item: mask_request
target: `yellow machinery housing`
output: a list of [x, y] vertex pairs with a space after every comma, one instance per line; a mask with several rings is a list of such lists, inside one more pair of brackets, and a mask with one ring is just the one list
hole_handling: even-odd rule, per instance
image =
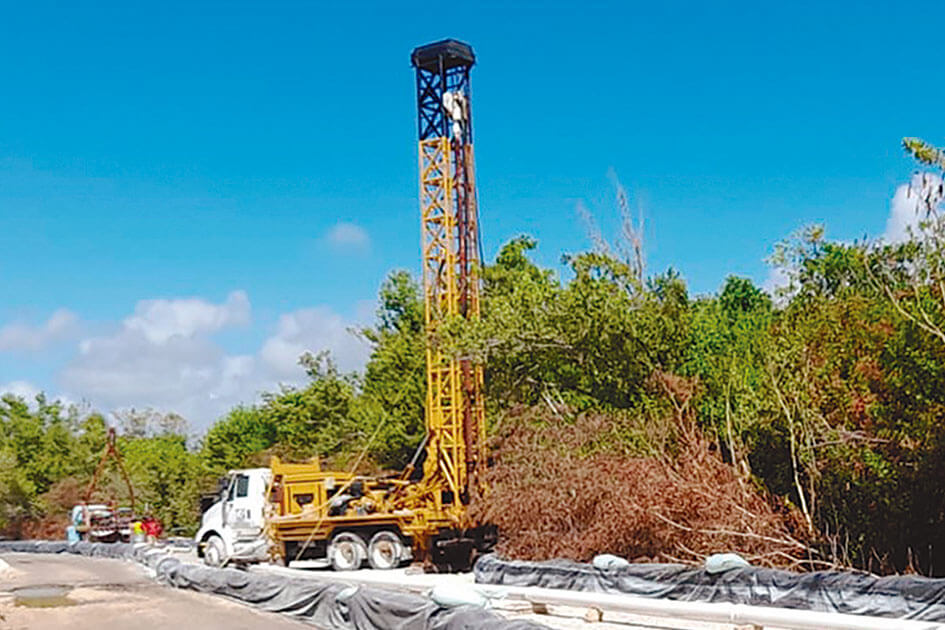
[[367, 562], [374, 568], [393, 568], [411, 557], [443, 570], [467, 568], [475, 550], [489, 549], [495, 542], [495, 528], [472, 523], [466, 510], [471, 494], [480, 489], [478, 473], [484, 462], [485, 432], [481, 366], [442, 353], [434, 342], [438, 328], [452, 318], [478, 319], [480, 247], [473, 152], [469, 74], [476, 60], [471, 47], [449, 39], [415, 49], [410, 57], [417, 75], [420, 200], [422, 223], [422, 267], [426, 334], [426, 439], [422, 448], [425, 456], [420, 479], [415, 481], [413, 465], [396, 478], [365, 478], [342, 472], [322, 471], [318, 463], [292, 464], [273, 458], [268, 531], [278, 557], [287, 560], [328, 557], [335, 569], [355, 569]]

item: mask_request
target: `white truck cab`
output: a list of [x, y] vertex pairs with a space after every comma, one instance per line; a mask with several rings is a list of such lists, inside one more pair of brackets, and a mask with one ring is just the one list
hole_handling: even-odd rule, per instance
[[198, 555], [210, 566], [224, 566], [230, 562], [238, 563], [262, 561], [268, 557], [268, 541], [264, 535], [266, 495], [271, 476], [269, 468], [255, 468], [229, 471], [220, 481], [218, 492], [214, 495], [204, 498], [201, 504], [203, 511], [200, 528], [195, 536]]

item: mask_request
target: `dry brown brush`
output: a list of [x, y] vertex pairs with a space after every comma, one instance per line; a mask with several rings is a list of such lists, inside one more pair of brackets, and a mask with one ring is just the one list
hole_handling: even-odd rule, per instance
[[494, 441], [494, 464], [487, 473], [488, 493], [474, 502], [474, 516], [499, 526], [501, 534], [498, 552], [506, 557], [535, 560], [558, 558], [588, 561], [598, 553], [611, 553], [637, 561], [701, 562], [709, 554], [735, 551], [756, 565], [791, 568], [809, 567], [817, 564], [807, 543], [804, 525], [795, 510], [775, 503], [718, 456], [714, 446], [689, 420], [676, 418], [674, 444], [660, 455], [628, 456], [606, 446], [606, 435], [613, 435], [614, 418], [604, 414], [586, 413], [567, 419], [535, 409], [514, 413], [503, 422]]

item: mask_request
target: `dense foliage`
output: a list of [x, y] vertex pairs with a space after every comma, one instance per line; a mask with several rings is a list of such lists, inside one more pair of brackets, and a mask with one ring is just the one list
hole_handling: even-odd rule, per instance
[[[945, 298], [934, 285], [916, 284], [918, 255], [935, 256], [912, 243], [895, 246], [840, 245], [823, 242], [821, 230], [809, 230], [784, 246], [792, 284], [783, 290], [781, 308], [746, 279], [729, 278], [718, 295], [689, 299], [680, 280], [671, 274], [653, 279], [642, 290], [621, 278], [619, 261], [587, 255], [571, 260], [575, 279], [563, 285], [547, 279], [520, 257], [531, 243], [511, 242], [485, 278], [511, 290], [493, 290], [483, 323], [459, 340], [459, 349], [480, 352], [490, 367], [490, 399], [535, 405], [605, 409], [629, 420], [616, 424], [605, 448], [623, 450], [627, 457], [674, 450], [671, 420], [695, 405], [698, 424], [740, 473], [793, 504], [803, 515], [809, 528], [833, 560], [881, 571], [945, 567], [942, 488], [934, 480], [943, 473], [945, 344], [937, 333], [945, 321]], [[692, 378], [696, 394], [681, 397], [668, 376]], [[911, 279], [897, 275], [903, 267], [913, 267]]]
[[[925, 178], [916, 196], [928, 215], [908, 243], [829, 243], [821, 227], [808, 228], [777, 246], [772, 261], [786, 281], [772, 296], [743, 278], [729, 277], [715, 295], [691, 296], [682, 278], [672, 270], [644, 278], [642, 263], [604, 247], [567, 257], [566, 279], [533, 263], [530, 255], [538, 243], [527, 237], [514, 238], [483, 271], [483, 318], [478, 323], [450, 322], [432, 342], [485, 363], [489, 423], [500, 427], [512, 407], [548, 409], [541, 422], [573, 422], [583, 413], [602, 413], [611, 420], [569, 460], [578, 467], [584, 456], [614, 462], [644, 457], [685, 458], [687, 450], [678, 433], [681, 418], [691, 419], [699, 433], [745, 487], [755, 487], [800, 517], [806, 538], [819, 545], [822, 558], [875, 571], [945, 572], [945, 351], [945, 223], [937, 212], [943, 197], [940, 180]], [[358, 464], [365, 470], [399, 469], [410, 460], [423, 435], [424, 343], [422, 304], [417, 283], [405, 272], [394, 272], [381, 288], [376, 326], [360, 332], [375, 348], [363, 374], [341, 374], [325, 354], [300, 358], [310, 377], [307, 386], [268, 393], [258, 404], [234, 408], [196, 442], [175, 417], [133, 413], [124, 418], [120, 445], [141, 499], [172, 528], [194, 528], [197, 497], [226, 468], [265, 464], [271, 454], [294, 459], [321, 456], [337, 467]], [[0, 403], [0, 526], [10, 532], [73, 501], [90, 476], [104, 442], [105, 422], [100, 415], [61, 407], [42, 398], [27, 402], [7, 396]], [[938, 165], [942, 152], [910, 139], [905, 144], [921, 161]], [[121, 490], [112, 469], [109, 487]], [[640, 253], [637, 245], [619, 251]]]

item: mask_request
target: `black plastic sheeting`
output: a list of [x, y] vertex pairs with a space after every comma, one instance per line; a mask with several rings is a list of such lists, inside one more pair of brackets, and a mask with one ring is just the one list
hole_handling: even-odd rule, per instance
[[798, 574], [780, 570], [753, 567], [710, 574], [704, 570], [677, 564], [634, 564], [612, 569], [598, 569], [591, 565], [562, 560], [543, 562], [509, 561], [488, 554], [479, 559], [474, 567], [475, 581], [484, 584], [565, 589], [605, 593], [618, 593], [683, 601], [721, 602], [938, 622], [945, 622], [945, 579], [904, 576], [881, 577], [835, 571], [826, 571]]
[[426, 597], [414, 594], [361, 586], [355, 588], [343, 583], [290, 578], [286, 576], [251, 572], [234, 569], [219, 569], [182, 561], [158, 547], [120, 543], [109, 543], [34, 541], [2, 541], [0, 545], [0, 552], [53, 553], [72, 553], [90, 557], [132, 560], [144, 565], [153, 571], [158, 581], [175, 587], [224, 596], [269, 612], [283, 613], [325, 630], [548, 630], [544, 626], [524, 621], [511, 621], [483, 608], [467, 605], [450, 608], [441, 607]]

